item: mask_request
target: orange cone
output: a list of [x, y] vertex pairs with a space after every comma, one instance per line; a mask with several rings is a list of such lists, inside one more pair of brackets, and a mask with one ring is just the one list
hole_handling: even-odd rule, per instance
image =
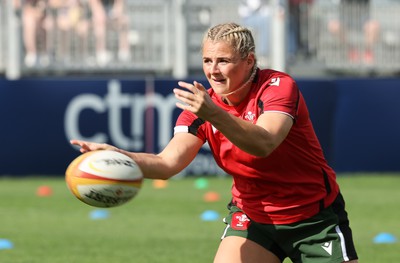
[[211, 191], [204, 193], [203, 200], [206, 202], [216, 202], [220, 200], [220, 196], [219, 193]]
[[36, 192], [37, 196], [44, 197], [51, 196], [53, 193], [52, 189], [50, 188], [52, 187], [46, 186], [41, 186], [39, 187], [38, 187]]
[[167, 187], [168, 183], [166, 180], [153, 180], [153, 187], [156, 189], [162, 189]]

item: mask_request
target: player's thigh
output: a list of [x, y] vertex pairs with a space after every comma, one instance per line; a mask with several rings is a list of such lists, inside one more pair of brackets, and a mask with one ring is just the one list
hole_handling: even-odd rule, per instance
[[279, 263], [281, 262], [278, 257], [263, 247], [256, 243], [252, 241], [242, 237], [236, 236], [228, 236], [222, 240], [219, 247], [214, 260], [214, 263], [275, 263]]

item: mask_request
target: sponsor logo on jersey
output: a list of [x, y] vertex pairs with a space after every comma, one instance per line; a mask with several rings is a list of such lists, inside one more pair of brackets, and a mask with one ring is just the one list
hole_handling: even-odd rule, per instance
[[280, 78], [278, 77], [276, 78], [272, 78], [270, 84], [268, 85], [273, 86], [279, 86], [280, 84]]

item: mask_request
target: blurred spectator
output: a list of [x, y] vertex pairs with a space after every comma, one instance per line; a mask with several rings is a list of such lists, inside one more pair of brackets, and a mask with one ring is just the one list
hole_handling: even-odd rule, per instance
[[46, 45], [46, 41], [41, 41], [46, 39], [46, 32], [44, 28], [44, 21], [46, 13], [46, 1], [42, 0], [14, 0], [14, 5], [15, 9], [21, 13], [23, 36], [23, 41], [25, 49], [25, 55], [24, 62], [27, 67], [31, 67], [35, 66], [38, 61], [39, 55], [44, 55], [47, 47]]
[[87, 57], [88, 45], [88, 40], [90, 25], [89, 19], [90, 15], [89, 5], [87, 0], [72, 0], [73, 2], [70, 12], [70, 17], [72, 25], [72, 29], [76, 34], [78, 42], [78, 50], [81, 57]]
[[88, 7], [83, 0], [49, 0], [49, 11], [46, 17], [45, 27], [51, 40], [48, 44], [53, 49], [51, 53], [54, 53], [57, 59], [67, 62], [71, 59], [73, 48], [72, 50], [74, 36], [78, 37], [79, 50], [82, 52], [87, 49], [88, 34], [89, 28], [88, 15]]
[[108, 62], [112, 60], [112, 55], [107, 48], [107, 28], [116, 30], [118, 33], [118, 60], [122, 62], [126, 62], [130, 60], [130, 49], [128, 37], [128, 33], [129, 19], [124, 12], [125, 6], [124, 0], [90, 0], [90, 5], [92, 13], [94, 31], [96, 39], [96, 57], [97, 63], [101, 66], [105, 66]]
[[378, 39], [380, 29], [379, 23], [370, 17], [370, 0], [341, 0], [339, 6], [339, 20], [331, 20], [328, 25], [328, 30], [344, 44], [350, 61], [357, 62], [361, 60], [366, 63], [369, 64], [373, 63], [374, 57], [373, 48]]
[[308, 29], [308, 11], [309, 7], [315, 0], [289, 0], [288, 10], [289, 16], [288, 21], [289, 19], [289, 25], [288, 53], [290, 58], [294, 58], [299, 50], [305, 54], [308, 52], [305, 42], [302, 38], [304, 37], [302, 34], [306, 33]]
[[260, 66], [264, 67], [268, 66], [268, 58], [270, 54], [270, 45], [271, 25], [272, 21], [271, 14], [271, 8], [266, 0], [243, 0], [238, 9], [238, 13], [242, 20], [241, 24], [251, 29], [254, 35], [258, 62]]

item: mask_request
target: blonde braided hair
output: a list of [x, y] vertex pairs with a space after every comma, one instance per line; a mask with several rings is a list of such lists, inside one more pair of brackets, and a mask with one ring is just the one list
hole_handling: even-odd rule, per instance
[[220, 24], [210, 28], [205, 34], [203, 38], [202, 45], [202, 49], [205, 42], [210, 40], [214, 42], [224, 41], [228, 43], [232, 47], [234, 51], [238, 53], [242, 59], [246, 58], [250, 53], [255, 53], [255, 44], [254, 39], [250, 30], [235, 23], [223, 23], [225, 24]]

